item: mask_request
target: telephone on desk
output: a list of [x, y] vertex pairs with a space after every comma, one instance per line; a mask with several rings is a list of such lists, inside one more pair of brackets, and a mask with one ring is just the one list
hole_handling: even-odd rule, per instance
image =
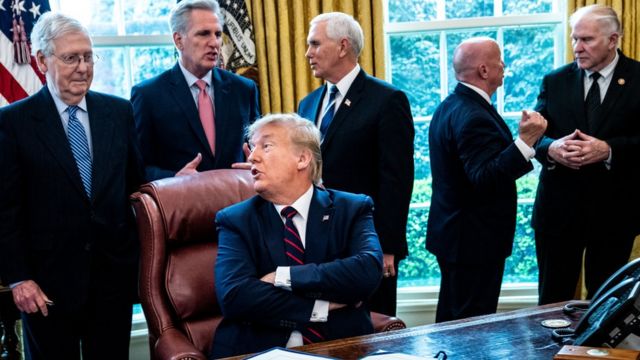
[[573, 345], [640, 350], [640, 258], [629, 263], [620, 269], [605, 282], [596, 293], [590, 303], [569, 303], [566, 309], [567, 313], [581, 308], [580, 304], [588, 304], [583, 316], [574, 329], [560, 329], [554, 331], [554, 338], [565, 341], [569, 338], [574, 339]]

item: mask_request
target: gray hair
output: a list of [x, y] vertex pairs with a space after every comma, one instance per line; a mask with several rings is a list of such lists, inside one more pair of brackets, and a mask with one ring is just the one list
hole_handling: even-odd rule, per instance
[[569, 21], [572, 28], [583, 18], [591, 19], [597, 21], [602, 25], [603, 31], [609, 31], [605, 34], [609, 36], [616, 32], [620, 37], [623, 35], [622, 31], [623, 31], [617, 14], [614, 9], [608, 6], [595, 4], [593, 5], [586, 6], [577, 10], [570, 16]]
[[328, 37], [333, 40], [338, 41], [343, 38], [346, 38], [350, 44], [356, 57], [359, 57], [363, 48], [364, 38], [362, 29], [359, 23], [350, 15], [339, 12], [331, 12], [318, 15], [311, 20], [310, 24], [311, 26], [316, 25], [322, 22], [326, 22], [326, 32]]
[[217, 16], [221, 26], [224, 26], [224, 19], [221, 13], [219, 3], [214, 0], [182, 0], [170, 11], [170, 25], [172, 33], [178, 33], [182, 34], [186, 33], [192, 10], [207, 10], [212, 12]]
[[261, 118], [252, 124], [247, 128], [247, 138], [251, 139], [259, 130], [268, 125], [272, 125], [285, 127], [289, 129], [290, 138], [292, 142], [298, 149], [310, 151], [312, 155], [310, 165], [311, 170], [310, 179], [314, 184], [319, 185], [321, 181], [322, 173], [322, 160], [320, 144], [320, 132], [316, 126], [310, 121], [301, 117], [297, 114], [293, 113], [288, 113], [284, 114], [269, 114]]
[[46, 56], [54, 55], [55, 47], [54, 41], [63, 36], [70, 33], [80, 33], [84, 34], [90, 39], [88, 31], [79, 21], [75, 19], [60, 13], [46, 12], [40, 16], [33, 28], [31, 34], [31, 47], [32, 55], [36, 56], [39, 50]]

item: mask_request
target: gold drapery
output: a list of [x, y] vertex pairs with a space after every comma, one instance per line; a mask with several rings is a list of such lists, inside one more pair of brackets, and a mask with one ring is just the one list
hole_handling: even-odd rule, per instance
[[320, 13], [338, 11], [353, 15], [363, 28], [365, 42], [359, 62], [363, 69], [373, 76], [384, 78], [384, 49], [382, 0], [246, 0], [254, 26], [258, 69], [261, 110], [263, 114], [279, 112], [292, 112], [296, 110], [298, 102], [311, 91], [323, 83], [313, 77], [305, 55], [307, 47], [306, 40], [310, 20]]
[[[621, 19], [623, 31], [623, 36], [620, 45], [621, 49], [626, 56], [636, 59], [640, 59], [640, 36], [638, 36], [638, 22], [640, 19], [640, 14], [639, 12], [640, 6], [636, 0], [568, 0], [568, 15], [572, 14], [577, 9], [588, 5], [597, 4], [606, 5], [612, 7], [617, 13]], [[573, 61], [570, 38], [568, 45], [568, 57], [569, 61]]]

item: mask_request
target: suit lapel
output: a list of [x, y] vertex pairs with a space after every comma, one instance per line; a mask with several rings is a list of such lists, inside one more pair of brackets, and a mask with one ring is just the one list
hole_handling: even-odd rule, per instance
[[263, 224], [264, 228], [261, 236], [264, 236], [265, 246], [273, 262], [277, 266], [287, 266], [287, 260], [285, 256], [285, 251], [283, 238], [284, 224], [281, 217], [277, 212], [273, 204], [261, 198], [257, 200], [260, 202], [258, 211], [260, 219], [259, 224]]
[[606, 119], [608, 115], [615, 106], [614, 106], [619, 99], [624, 96], [624, 87], [630, 80], [628, 71], [628, 62], [626, 57], [621, 53], [619, 53], [619, 59], [615, 69], [610, 83], [603, 101], [598, 112], [598, 117], [594, 127], [592, 130], [592, 134], [596, 134], [602, 127], [606, 123]]
[[57, 109], [46, 85], [35, 95], [37, 98], [34, 108], [33, 119], [37, 124], [34, 128], [37, 136], [39, 137], [55, 158], [68, 176], [70, 181], [76, 189], [88, 200], [81, 179], [76, 162], [74, 158]]
[[462, 84], [458, 83], [454, 91], [470, 98], [477, 103], [487, 111], [492, 117], [495, 121], [503, 137], [509, 141], [513, 140], [513, 136], [510, 130], [506, 124], [504, 120], [499, 114], [495, 108], [490, 104], [479, 94], [474, 90]]
[[314, 194], [310, 206], [307, 222], [305, 252], [306, 263], [321, 263], [326, 259], [327, 247], [331, 239], [329, 235], [334, 219], [334, 210], [332, 202], [327, 191], [315, 187]]
[[569, 73], [569, 84], [572, 84], [569, 89], [579, 89], [576, 91], [568, 91], [570, 106], [576, 113], [574, 117], [576, 123], [574, 124], [577, 129], [590, 133], [589, 126], [587, 122], [584, 101], [584, 81], [583, 76], [584, 72], [574, 64], [574, 71]]
[[[195, 136], [201, 144], [202, 151], [210, 156], [213, 156], [210, 149], [203, 127], [199, 118], [199, 114], [189, 87], [180, 68], [179, 64], [176, 64], [172, 70], [171, 75], [171, 87], [170, 91], [178, 106], [182, 111], [186, 120], [191, 128]], [[174, 119], [174, 121], [183, 121], [180, 119]]]
[[112, 157], [112, 144], [114, 140], [114, 126], [111, 117], [111, 110], [109, 106], [101, 101], [101, 99], [91, 92], [86, 95], [87, 103], [87, 108], [89, 116], [93, 150], [92, 183], [92, 198], [95, 199], [106, 177], [106, 173], [111, 170], [110, 161]]
[[229, 84], [222, 79], [220, 75], [220, 69], [214, 68], [212, 72], [212, 84], [214, 92], [214, 112], [216, 135], [215, 153], [219, 155], [227, 149], [224, 145], [224, 139], [217, 134], [227, 134], [232, 132], [226, 130], [225, 127], [233, 125], [235, 126], [236, 122], [234, 121], [225, 121], [228, 117], [228, 113], [229, 107], [224, 104], [225, 99], [227, 99], [229, 95]]
[[364, 87], [367, 75], [363, 70], [360, 70], [347, 92], [344, 96], [340, 105], [327, 131], [327, 133], [322, 143], [321, 147], [323, 151], [328, 147], [335, 134], [339, 132], [340, 127], [346, 122], [348, 117], [352, 110], [357, 107], [358, 103], [362, 98], [364, 93], [365, 87]]

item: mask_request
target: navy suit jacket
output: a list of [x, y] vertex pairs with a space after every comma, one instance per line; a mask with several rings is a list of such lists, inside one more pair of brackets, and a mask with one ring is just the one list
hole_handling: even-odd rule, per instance
[[458, 84], [453, 92], [437, 108], [432, 119], [429, 132], [430, 155], [432, 178], [432, 200], [428, 218], [426, 248], [439, 258], [451, 263], [478, 264], [502, 261], [511, 254], [516, 219], [517, 195], [515, 180], [532, 169], [532, 163], [526, 160], [514, 143], [510, 130], [494, 108], [480, 95], [465, 85]]
[[[405, 258], [408, 253], [406, 237], [406, 227], [414, 177], [413, 147], [414, 135], [413, 121], [408, 100], [403, 92], [387, 83], [370, 76], [361, 70], [350, 87], [335, 115], [321, 146], [323, 165], [323, 182], [326, 187], [370, 196], [375, 203], [374, 222], [384, 254], [394, 254], [397, 260]], [[299, 115], [315, 123], [321, 108], [322, 102], [327, 86], [322, 86], [308, 95], [300, 102], [298, 110]]]
[[242, 149], [245, 128], [260, 116], [257, 87], [254, 82], [224, 70], [214, 68], [212, 72], [212, 81], [214, 92], [215, 127], [216, 133], [215, 156], [211, 153], [199, 116], [196, 104], [179, 65], [177, 63], [173, 68], [132, 88], [131, 95], [139, 141], [146, 168], [146, 177], [148, 181], [172, 176], [196, 156], [198, 152], [202, 154], [202, 161], [197, 170], [204, 171], [213, 169], [230, 168], [232, 163], [245, 161]]
[[220, 211], [216, 217], [219, 247], [215, 269], [216, 293], [225, 319], [216, 330], [212, 350], [213, 358], [260, 351], [276, 346], [285, 346], [292, 331], [308, 325], [315, 300], [320, 299], [350, 305], [345, 308], [329, 312], [326, 335], [328, 340], [371, 333], [373, 329], [368, 311], [363, 307], [352, 306], [366, 299], [378, 286], [382, 272], [382, 253], [373, 225], [371, 199], [365, 196], [315, 188], [308, 215], [305, 247], [306, 265], [291, 266], [292, 291], [281, 289], [260, 280], [262, 276], [275, 271], [278, 266], [288, 266], [282, 237], [284, 225], [273, 204], [257, 196]]
[[131, 104], [126, 100], [90, 91], [86, 96], [93, 150], [92, 197], [86, 195], [70, 146], [52, 97], [45, 85], [40, 91], [26, 99], [0, 109], [0, 231], [0, 275], [4, 283], [9, 284], [28, 279], [33, 279], [60, 309], [77, 309], [86, 303], [95, 269], [92, 263], [96, 255], [106, 263], [102, 270], [109, 273], [112, 282], [133, 299], [136, 295], [138, 244], [128, 196], [137, 189], [143, 178], [141, 162], [135, 136]]
[[[628, 58], [619, 52], [619, 61], [613, 73], [613, 77], [599, 111], [595, 125], [592, 129], [585, 121], [583, 72], [574, 62], [555, 70], [544, 77], [536, 108], [548, 121], [547, 131], [536, 147], [536, 158], [543, 164], [534, 209], [532, 224], [536, 232], [556, 234], [565, 229], [585, 228], [598, 224], [627, 238], [632, 238], [640, 232], [640, 222], [638, 218], [638, 204], [640, 200], [640, 119], [640, 102], [638, 98], [640, 91], [640, 62]], [[607, 142], [612, 150], [611, 166], [608, 170], [603, 162], [592, 164], [573, 170], [560, 165], [555, 165], [548, 161], [548, 148], [554, 140], [570, 134], [577, 128], [585, 133]]]

